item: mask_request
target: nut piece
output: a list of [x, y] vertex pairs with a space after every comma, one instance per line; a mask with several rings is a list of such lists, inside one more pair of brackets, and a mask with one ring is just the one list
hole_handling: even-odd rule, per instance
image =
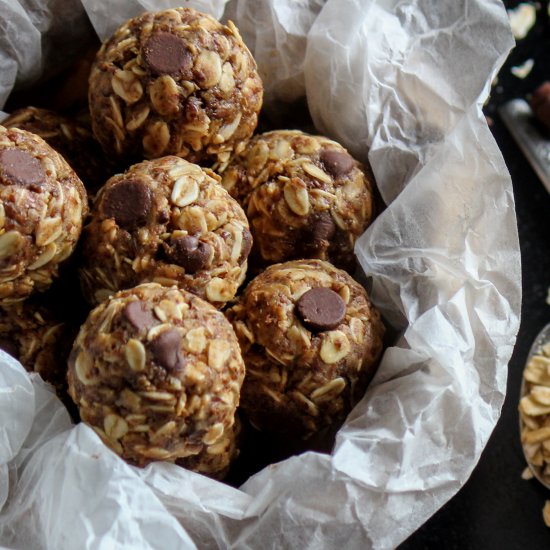
[[374, 202], [373, 198], [374, 178], [369, 166], [362, 166], [339, 144], [321, 136], [312, 136], [296, 131], [279, 130], [257, 135], [238, 150], [226, 167], [222, 169], [222, 185], [236, 198], [246, 211], [250, 222], [255, 245], [253, 255], [258, 267], [299, 258], [316, 258], [326, 260], [350, 271], [355, 265], [354, 243], [371, 222], [374, 214]]
[[[226, 313], [237, 334], [247, 369], [242, 395], [241, 408], [255, 427], [264, 430], [284, 433], [285, 437], [307, 438], [331, 425], [340, 423], [364, 392], [376, 368], [382, 349], [383, 326], [379, 314], [369, 301], [366, 291], [346, 273], [321, 260], [301, 260], [270, 266], [250, 283], [237, 302]], [[218, 351], [214, 347], [215, 340], [209, 346], [209, 365], [215, 368]], [[344, 287], [349, 290], [347, 304], [341, 297], [338, 291]], [[355, 337], [358, 323], [361, 327], [360, 337]]]
[[115, 414], [108, 414], [104, 419], [104, 430], [107, 436], [112, 439], [116, 440], [120, 439], [126, 435], [128, 431], [128, 425], [124, 419], [119, 416]]
[[[176, 461], [186, 467], [217, 477], [224, 474], [236, 452], [236, 441], [225, 441], [234, 435], [235, 413], [244, 376], [244, 366], [236, 336], [226, 318], [211, 305], [190, 293], [149, 283], [116, 294], [91, 312], [76, 338], [68, 371], [69, 392], [78, 407], [82, 420], [91, 426], [111, 449], [133, 465], [144, 466], [154, 460]], [[157, 317], [156, 311], [161, 311], [162, 323]]]
[[224, 25], [207, 15], [189, 8], [176, 8], [152, 13], [144, 13], [122, 24], [99, 50], [90, 73], [89, 100], [93, 131], [104, 150], [111, 155], [115, 154], [122, 160], [133, 158], [158, 158], [165, 155], [178, 155], [190, 161], [208, 165], [224, 166], [235, 148], [253, 135], [262, 103], [263, 87], [254, 61], [233, 24]]

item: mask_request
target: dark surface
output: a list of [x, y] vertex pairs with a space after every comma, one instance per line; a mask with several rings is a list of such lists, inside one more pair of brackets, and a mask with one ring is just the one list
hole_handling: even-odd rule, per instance
[[[550, 548], [550, 530], [543, 522], [542, 509], [546, 500], [550, 500], [550, 491], [541, 486], [536, 480], [524, 481], [520, 476], [526, 466], [520, 445], [517, 408], [523, 367], [532, 342], [537, 334], [550, 320], [550, 306], [545, 302], [550, 284], [550, 196], [498, 117], [496, 109], [501, 102], [514, 97], [523, 97], [545, 80], [550, 80], [550, 36], [545, 9], [541, 7], [536, 26], [526, 38], [518, 43], [502, 70], [486, 111], [494, 119], [493, 132], [511, 174], [514, 190], [522, 260], [523, 282], [522, 319], [517, 341], [509, 367], [507, 395], [501, 417], [476, 469], [462, 490], [429, 521], [400, 546], [400, 550], [432, 549], [535, 550]], [[510, 75], [509, 68], [529, 58], [536, 60], [533, 71], [524, 81]], [[509, 8], [519, 2], [507, 2]]]

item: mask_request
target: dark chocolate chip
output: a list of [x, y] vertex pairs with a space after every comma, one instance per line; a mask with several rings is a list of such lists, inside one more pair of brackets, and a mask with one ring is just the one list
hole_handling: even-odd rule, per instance
[[334, 236], [336, 228], [334, 221], [329, 212], [321, 212], [310, 217], [309, 223], [306, 227], [306, 230], [313, 242], [328, 241]]
[[158, 212], [158, 216], [157, 217], [158, 223], [163, 224], [167, 223], [170, 219], [170, 214], [168, 210], [167, 209], [163, 209]]
[[189, 51], [187, 50], [185, 41], [181, 38], [169, 32], [162, 31], [152, 34], [143, 46], [143, 57], [150, 70], [157, 75], [172, 74], [182, 70], [191, 68], [192, 64], [192, 57]]
[[316, 257], [322, 250], [326, 250], [332, 243], [331, 242], [336, 232], [336, 226], [329, 212], [320, 212], [309, 217], [306, 224], [301, 230], [300, 248], [304, 257]]
[[117, 224], [121, 227], [128, 230], [133, 230], [147, 223], [152, 206], [152, 196], [150, 188], [144, 182], [133, 180], [123, 180], [109, 187], [104, 194], [103, 203], [103, 211], [105, 216], [109, 218], [114, 218]]
[[320, 155], [320, 159], [325, 167], [326, 171], [330, 173], [335, 178], [341, 177], [349, 173], [353, 168], [355, 164], [354, 160], [347, 152], [330, 149], [324, 149]]
[[16, 343], [12, 339], [4, 337], [0, 337], [0, 349], [1, 349], [13, 357], [19, 360], [19, 349]]
[[238, 260], [239, 264], [244, 262], [248, 257], [252, 248], [253, 240], [251, 232], [246, 228], [244, 227], [242, 237], [241, 252]]
[[306, 327], [313, 331], [320, 331], [331, 330], [337, 327], [342, 321], [345, 315], [346, 307], [344, 300], [337, 293], [330, 289], [326, 288], [312, 288], [301, 296], [297, 303], [298, 314]]
[[170, 260], [184, 268], [186, 272], [192, 274], [204, 269], [209, 265], [211, 254], [211, 247], [208, 243], [204, 243], [194, 236], [187, 235], [183, 237], [178, 237], [172, 240], [169, 255]]
[[180, 345], [182, 340], [182, 337], [178, 331], [174, 329], [171, 329], [163, 332], [149, 344], [150, 348], [155, 360], [159, 365], [167, 370], [179, 370], [185, 366], [185, 360], [181, 355]]
[[38, 185], [44, 183], [46, 176], [41, 164], [39, 161], [27, 152], [23, 150], [13, 148], [0, 151], [0, 167], [5, 178], [13, 185], [29, 186]]
[[139, 331], [148, 329], [154, 326], [158, 323], [153, 311], [149, 309], [146, 303], [140, 300], [136, 300], [129, 303], [125, 306], [122, 312], [123, 315], [132, 326]]

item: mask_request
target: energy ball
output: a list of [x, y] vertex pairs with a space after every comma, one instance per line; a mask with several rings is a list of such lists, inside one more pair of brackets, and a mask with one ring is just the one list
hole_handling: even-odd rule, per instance
[[71, 353], [68, 375], [69, 393], [79, 408], [82, 420], [91, 426], [109, 447], [132, 464], [143, 466], [154, 460], [174, 461], [195, 456], [211, 449], [213, 455], [224, 450], [215, 446], [222, 442], [232, 428], [244, 373], [244, 366], [235, 334], [224, 316], [208, 303], [188, 292], [155, 284], [144, 284], [132, 289], [120, 292], [93, 310], [81, 328]]
[[63, 158], [41, 138], [24, 130], [0, 128], [0, 306], [6, 306], [25, 299], [35, 291], [45, 291], [58, 274], [59, 264], [70, 256], [80, 235], [84, 218], [88, 211], [86, 191], [81, 181]]
[[53, 385], [59, 396], [63, 397], [66, 390], [66, 364], [74, 334], [68, 326], [54, 317], [49, 310], [31, 301], [19, 302], [8, 309], [0, 308], [0, 348], [16, 359], [30, 372], [37, 372], [47, 382]]
[[239, 443], [241, 428], [241, 424], [237, 415], [235, 415], [235, 422], [231, 428], [225, 432], [222, 438], [214, 444], [206, 447], [199, 454], [176, 460], [176, 464], [185, 468], [218, 480], [223, 480], [227, 475], [233, 461], [238, 457], [239, 453], [238, 447]]
[[190, 161], [204, 164], [225, 163], [236, 145], [253, 134], [262, 102], [263, 87], [253, 58], [232, 22], [225, 26], [210, 16], [188, 8], [177, 8], [155, 13], [145, 13], [124, 23], [101, 48], [91, 71], [89, 99], [94, 133], [106, 152], [113, 152], [122, 157], [155, 158], [167, 155], [177, 155]]
[[90, 199], [110, 176], [110, 169], [114, 174], [115, 170], [113, 164], [107, 161], [100, 146], [94, 139], [90, 128], [81, 123], [63, 116], [53, 111], [32, 107], [27, 107], [16, 111], [1, 123], [7, 128], [14, 127], [28, 131], [41, 137], [66, 160], [75, 171], [86, 187]]
[[97, 304], [117, 290], [131, 287], [143, 282], [156, 282], [168, 286], [175, 285], [190, 291], [220, 307], [233, 298], [246, 275], [247, 259], [252, 243], [247, 219], [242, 209], [219, 184], [215, 173], [173, 156], [143, 162], [110, 179], [97, 195], [89, 224], [84, 228], [82, 252], [84, 266], [80, 269], [84, 293], [90, 303]]
[[324, 137], [310, 135], [297, 131], [282, 131], [278, 130], [255, 136], [242, 152], [235, 155], [222, 175], [222, 185], [243, 207], [248, 217], [255, 244], [251, 258], [262, 265], [302, 258], [313, 258], [326, 260], [342, 268], [350, 269], [355, 265], [354, 244], [373, 219], [373, 178], [370, 168], [358, 164], [341, 145]]
[[241, 408], [256, 428], [305, 439], [343, 420], [357, 400], [361, 398], [375, 370], [381, 353], [384, 328], [379, 313], [372, 305], [365, 290], [345, 272], [322, 260], [301, 260], [270, 266], [249, 284], [237, 303], [226, 312], [238, 337], [246, 367], [246, 376], [241, 393]]

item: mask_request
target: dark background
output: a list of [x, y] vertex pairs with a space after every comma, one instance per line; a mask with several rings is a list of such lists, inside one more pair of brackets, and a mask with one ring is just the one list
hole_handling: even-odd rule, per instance
[[[536, 480], [524, 481], [520, 476], [526, 465], [520, 446], [517, 409], [523, 367], [532, 342], [537, 334], [550, 320], [550, 306], [545, 302], [550, 284], [550, 195], [532, 169], [498, 116], [497, 107], [505, 101], [517, 97], [525, 97], [544, 81], [550, 79], [550, 29], [547, 13], [547, 2], [539, 2], [536, 25], [524, 39], [519, 41], [501, 70], [485, 112], [493, 121], [492, 130], [512, 177], [522, 259], [522, 285], [523, 295], [521, 324], [514, 352], [509, 365], [507, 395], [499, 422], [472, 476], [459, 493], [401, 546], [399, 550], [435, 549], [534, 550], [550, 548], [550, 530], [543, 522], [542, 509], [546, 500], [550, 500], [550, 491], [541, 486]], [[536, 62], [531, 72], [523, 81], [510, 74], [510, 67], [519, 65], [530, 57]], [[506, 6], [511, 9], [520, 3], [507, 1]]]

